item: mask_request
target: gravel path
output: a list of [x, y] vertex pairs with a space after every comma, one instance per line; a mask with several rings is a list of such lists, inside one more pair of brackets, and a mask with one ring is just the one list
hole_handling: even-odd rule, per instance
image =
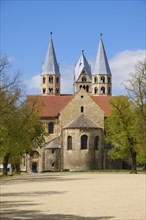
[[146, 206], [145, 202], [146, 192], [146, 174], [140, 174], [136, 175], [134, 174], [110, 173], [65, 173], [48, 173], [46, 174], [33, 174], [27, 175], [27, 174], [15, 177], [10, 177], [6, 179], [1, 179], [1, 220], [8, 220], [12, 219], [43, 220], [98, 220], [146, 220]]

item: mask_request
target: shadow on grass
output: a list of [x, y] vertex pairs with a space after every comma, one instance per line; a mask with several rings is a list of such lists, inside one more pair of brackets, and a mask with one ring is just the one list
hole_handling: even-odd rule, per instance
[[29, 192], [30, 191], [26, 192], [20, 192], [6, 193], [1, 193], [1, 197], [7, 197], [16, 196], [14, 197], [21, 196], [42, 196], [40, 195], [46, 196], [44, 195], [49, 196], [47, 195], [62, 194], [67, 192], [65, 191], [35, 191]]
[[22, 182], [24, 183], [24, 182], [28, 183], [26, 182], [42, 182], [55, 181], [53, 182], [62, 181], [72, 181], [81, 180], [90, 179], [88, 178], [76, 178], [72, 177], [68, 178], [67, 176], [55, 175], [50, 174], [52, 175], [35, 174], [37, 175], [30, 174], [30, 175], [19, 176], [5, 177], [1, 178], [1, 183], [3, 184], [7, 183], [8, 184], [18, 184]]
[[66, 214], [45, 214], [38, 211], [30, 210], [23, 211], [22, 209], [21, 211], [16, 209], [14, 210], [9, 210], [4, 213], [1, 213], [1, 219], [4, 220], [22, 219], [29, 220], [111, 220], [115, 218], [113, 216], [109, 216], [93, 217], [85, 217], [76, 215]]

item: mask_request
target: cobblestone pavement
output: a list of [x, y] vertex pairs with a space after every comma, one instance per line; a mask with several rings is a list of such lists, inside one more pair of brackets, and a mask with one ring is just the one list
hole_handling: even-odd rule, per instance
[[146, 220], [146, 206], [145, 202], [146, 194], [146, 178], [145, 174], [137, 174], [107, 173], [46, 173], [44, 174], [24, 174], [20, 176], [9, 177], [5, 179], [1, 179], [1, 220], [12, 220], [16, 219], [21, 220], [21, 219], [34, 220]]

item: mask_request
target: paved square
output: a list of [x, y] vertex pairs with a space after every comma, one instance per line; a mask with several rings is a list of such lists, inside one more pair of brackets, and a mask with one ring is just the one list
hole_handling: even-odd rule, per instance
[[1, 179], [1, 220], [19, 219], [38, 220], [82, 220], [86, 219], [97, 220], [146, 220], [146, 214], [145, 200], [146, 194], [146, 178], [145, 174], [122, 174], [116, 173], [112, 174], [106, 173], [47, 173], [45, 174], [39, 174], [23, 175], [16, 177], [11, 177], [6, 180]]

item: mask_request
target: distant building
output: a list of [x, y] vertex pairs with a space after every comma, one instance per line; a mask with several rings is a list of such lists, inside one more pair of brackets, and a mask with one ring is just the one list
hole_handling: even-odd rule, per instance
[[[74, 76], [74, 94], [67, 95], [65, 94], [60, 94], [61, 77], [53, 44], [52, 33], [45, 61], [43, 65], [41, 76], [41, 94], [38, 98], [42, 104], [42, 108], [40, 114], [40, 119], [45, 125], [46, 131], [48, 135], [46, 138], [46, 142], [42, 148], [37, 150], [31, 155], [27, 155], [22, 164], [21, 169], [24, 170], [38, 172], [47, 171], [76, 170], [101, 169], [117, 167], [121, 167], [120, 162], [114, 165], [108, 157], [107, 154], [108, 149], [107, 149], [104, 138], [104, 121], [110, 111], [110, 107], [109, 102], [112, 98], [112, 76], [101, 35], [93, 72], [84, 54], [83, 50], [75, 67]], [[28, 96], [28, 100], [32, 98], [32, 96]]]

